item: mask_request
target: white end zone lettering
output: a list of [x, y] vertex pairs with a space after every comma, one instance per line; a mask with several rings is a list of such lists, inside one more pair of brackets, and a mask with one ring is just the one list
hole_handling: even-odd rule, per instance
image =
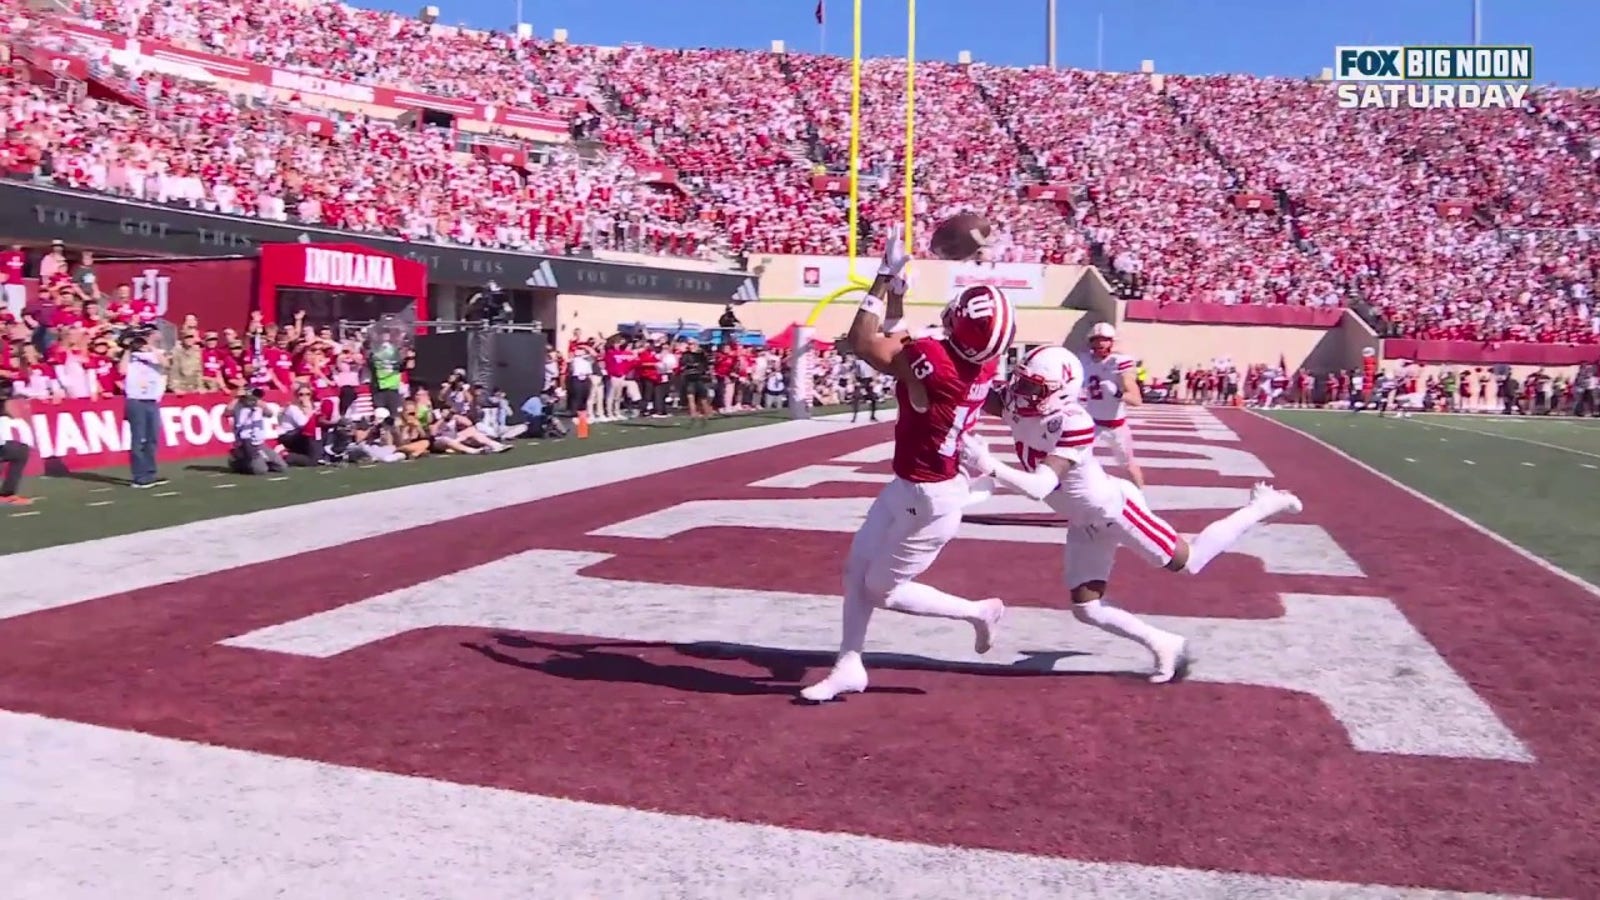
[[[718, 641], [802, 652], [831, 652], [837, 644], [837, 597], [591, 578], [579, 573], [610, 558], [604, 553], [534, 549], [315, 615], [230, 638], [225, 645], [322, 659], [417, 630], [446, 625], [670, 643]], [[1530, 762], [1532, 754], [1386, 597], [1283, 594], [1284, 616], [1265, 620], [1149, 616], [1150, 623], [1187, 633], [1212, 650], [1190, 675], [1198, 681], [1280, 688], [1319, 697], [1359, 751]], [[968, 664], [1050, 671], [1109, 672], [1139, 671], [1147, 662], [1138, 647], [1077, 623], [1068, 611], [1017, 607], [1007, 618], [1015, 633], [1029, 636], [1026, 645], [979, 658], [957, 630], [926, 629], [909, 617], [886, 616], [876, 623], [875, 642], [901, 653]], [[1393, 660], [1404, 659], [1411, 673], [1404, 680], [1392, 677]]]

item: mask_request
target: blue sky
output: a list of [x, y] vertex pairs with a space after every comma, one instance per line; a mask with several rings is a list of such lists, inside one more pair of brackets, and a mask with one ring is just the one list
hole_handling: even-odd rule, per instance
[[[1471, 42], [1471, 0], [1067, 0], [1058, 0], [1058, 60], [1062, 65], [1095, 66], [1097, 15], [1105, 15], [1104, 64], [1112, 70], [1135, 70], [1142, 59], [1155, 59], [1159, 71], [1198, 73], [1241, 71], [1266, 75], [1313, 75], [1330, 64], [1337, 44], [1438, 44]], [[564, 26], [574, 42], [608, 44], [639, 42], [659, 46], [764, 48], [777, 37], [796, 50], [816, 51], [820, 45], [813, 0], [523, 0], [523, 16], [541, 37]], [[1600, 54], [1593, 49], [1600, 30], [1600, 0], [1482, 0], [1484, 43], [1533, 45], [1537, 81], [1586, 86], [1600, 86]], [[918, 57], [951, 60], [964, 48], [983, 61], [1020, 66], [1044, 62], [1044, 0], [918, 0]], [[867, 0], [864, 12], [865, 52], [869, 55], [902, 55], [905, 45], [905, 0]], [[442, 21], [507, 30], [515, 20], [517, 0], [429, 0], [440, 7]], [[844, 0], [828, 0], [826, 34], [828, 53], [850, 53], [852, 4]], [[419, 4], [379, 3], [357, 2], [414, 14]]]

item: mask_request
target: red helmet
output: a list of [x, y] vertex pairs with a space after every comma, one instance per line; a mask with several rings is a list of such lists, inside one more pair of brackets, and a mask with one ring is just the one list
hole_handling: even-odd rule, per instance
[[971, 363], [982, 363], [998, 357], [1009, 347], [1015, 337], [1016, 323], [1015, 312], [1010, 302], [1000, 290], [990, 286], [980, 285], [967, 288], [947, 304], [941, 316], [946, 342], [957, 355]]

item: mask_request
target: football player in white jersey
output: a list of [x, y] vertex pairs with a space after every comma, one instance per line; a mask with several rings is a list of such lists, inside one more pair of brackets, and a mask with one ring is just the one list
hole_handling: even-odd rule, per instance
[[1302, 503], [1295, 495], [1258, 483], [1247, 505], [1211, 524], [1190, 540], [1152, 511], [1140, 489], [1129, 480], [1108, 475], [1093, 457], [1096, 422], [1078, 402], [1085, 378], [1079, 358], [1065, 347], [1041, 347], [1028, 353], [1013, 372], [1001, 398], [992, 393], [985, 410], [1000, 415], [1010, 427], [1018, 460], [1015, 466], [996, 460], [981, 439], [970, 438], [962, 444], [962, 463], [975, 473], [992, 475], [1000, 485], [1043, 501], [1068, 520], [1064, 580], [1071, 593], [1072, 611], [1077, 620], [1140, 643], [1152, 653], [1156, 667], [1149, 680], [1160, 684], [1182, 678], [1188, 667], [1187, 639], [1149, 625], [1137, 617], [1104, 601], [1117, 546], [1126, 546], [1154, 564], [1175, 572], [1199, 573], [1213, 559], [1234, 544], [1250, 527], [1279, 512], [1301, 512]]
[[1088, 354], [1081, 357], [1084, 374], [1083, 405], [1094, 421], [1098, 434], [1105, 436], [1119, 465], [1126, 469], [1131, 480], [1141, 489], [1145, 486], [1142, 471], [1134, 459], [1131, 430], [1126, 421], [1126, 407], [1142, 405], [1142, 393], [1136, 377], [1136, 362], [1130, 357], [1113, 352], [1115, 329], [1108, 323], [1098, 323], [1090, 330]]

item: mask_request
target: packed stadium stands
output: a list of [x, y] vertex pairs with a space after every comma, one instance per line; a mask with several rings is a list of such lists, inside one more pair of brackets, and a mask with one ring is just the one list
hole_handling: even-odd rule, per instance
[[[984, 212], [1002, 226], [996, 259], [1097, 264], [1120, 285], [1154, 301], [1371, 306], [1394, 336], [1540, 342], [1600, 342], [1592, 292], [1600, 278], [1600, 94], [1544, 88], [1520, 111], [1339, 110], [1317, 82], [1240, 76], [1184, 77], [929, 63], [917, 67], [916, 216], [924, 225], [962, 207]], [[813, 175], [848, 166], [850, 84], [848, 59], [768, 52], [594, 47], [474, 32], [326, 2], [88, 1], [78, 11], [104, 30], [359, 82], [552, 110], [586, 106], [597, 119], [592, 141], [558, 147], [518, 168], [461, 152], [450, 134], [343, 113], [332, 136], [296, 129], [290, 107], [241, 103], [224, 88], [146, 74], [135, 79], [148, 111], [92, 98], [70, 101], [8, 77], [0, 88], [3, 168], [65, 184], [234, 212], [438, 240], [557, 252], [581, 245], [710, 259], [740, 252], [841, 253], [848, 238], [843, 197], [813, 185]], [[863, 77], [863, 218], [875, 224], [898, 217], [902, 175], [904, 66], [897, 60], [871, 60]], [[646, 165], [672, 169], [675, 184], [650, 183], [638, 173]], [[7, 1], [8, 29], [24, 14]], [[1029, 187], [1057, 188], [1036, 200]]]

